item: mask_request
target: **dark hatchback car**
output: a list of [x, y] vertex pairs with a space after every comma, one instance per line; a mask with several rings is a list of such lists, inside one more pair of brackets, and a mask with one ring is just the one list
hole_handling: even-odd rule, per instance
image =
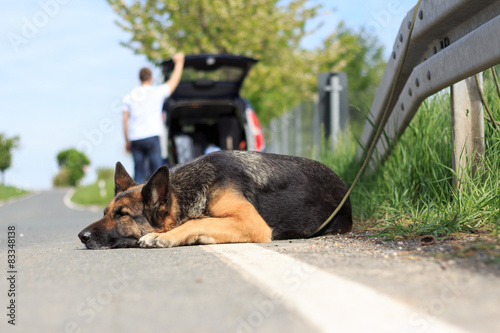
[[[265, 151], [265, 144], [263, 134], [257, 117], [249, 102], [240, 96], [240, 89], [245, 78], [251, 68], [258, 60], [241, 56], [222, 54], [203, 54], [199, 55], [186, 55], [184, 69], [180, 84], [175, 91], [165, 102], [164, 109], [167, 115], [166, 122], [168, 133], [169, 160], [172, 165], [181, 164], [201, 155], [218, 150], [244, 150]], [[165, 81], [169, 78], [173, 69], [173, 63], [170, 59], [161, 64]]]

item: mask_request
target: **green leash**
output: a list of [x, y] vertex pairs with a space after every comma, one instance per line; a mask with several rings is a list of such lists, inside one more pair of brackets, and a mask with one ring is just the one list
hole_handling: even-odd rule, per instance
[[[329, 217], [317, 230], [314, 234], [317, 234], [323, 230], [332, 220], [340, 210], [343, 206], [347, 200], [353, 189], [359, 180], [370, 160], [377, 142], [380, 137], [381, 133], [389, 115], [389, 107], [392, 102], [394, 96], [396, 85], [396, 81], [394, 80], [391, 90], [388, 102], [384, 111], [382, 119], [376, 133], [370, 146], [365, 159], [355, 179], [340, 203], [333, 213]], [[408, 35], [408, 41], [405, 47], [403, 54], [403, 60], [398, 68], [397, 77], [399, 77], [401, 73], [408, 51], [411, 37], [416, 19], [417, 13], [422, 0], [419, 0], [415, 8], [411, 24]]]

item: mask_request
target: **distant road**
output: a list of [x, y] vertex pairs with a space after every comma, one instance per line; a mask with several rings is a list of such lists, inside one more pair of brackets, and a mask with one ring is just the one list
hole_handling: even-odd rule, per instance
[[[54, 190], [41, 193], [0, 207], [0, 310], [0, 332], [329, 332], [500, 332], [500, 280], [498, 276], [486, 276], [435, 262], [427, 259], [415, 260], [357, 242], [353, 243], [346, 237], [326, 237], [309, 240], [280, 241], [267, 244], [237, 244], [156, 249], [85, 250], [77, 236], [79, 231], [100, 217], [103, 213], [72, 210], [63, 204], [64, 190]], [[8, 266], [8, 228], [15, 229], [16, 256], [12, 275]], [[8, 324], [11, 300], [14, 304], [15, 326]], [[9, 297], [9, 290], [14, 290], [16, 297]]]

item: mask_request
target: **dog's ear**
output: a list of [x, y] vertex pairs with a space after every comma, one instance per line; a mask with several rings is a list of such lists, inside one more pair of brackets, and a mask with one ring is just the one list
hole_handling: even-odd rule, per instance
[[119, 162], [116, 163], [114, 179], [115, 179], [115, 196], [120, 193], [124, 191], [125, 191], [133, 186], [137, 185], [134, 181], [132, 177], [128, 174], [123, 165]]
[[147, 183], [143, 186], [142, 193], [143, 201], [146, 207], [155, 207], [166, 204], [168, 200], [169, 196], [169, 170], [167, 166], [162, 166], [151, 176]]

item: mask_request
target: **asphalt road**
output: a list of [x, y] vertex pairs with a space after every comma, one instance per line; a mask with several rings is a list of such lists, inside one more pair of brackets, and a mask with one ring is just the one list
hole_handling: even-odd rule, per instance
[[[345, 236], [325, 237], [308, 240], [279, 241], [268, 244], [238, 244], [183, 247], [168, 249], [85, 250], [77, 236], [78, 232], [103, 213], [70, 209], [63, 204], [64, 190], [54, 190], [37, 194], [0, 207], [0, 332], [321, 332], [500, 332], [500, 274], [480, 272], [447, 262], [409, 255], [396, 244], [378, 244]], [[16, 258], [9, 263], [9, 244], [14, 243]], [[15, 227], [15, 236], [7, 232]]]

